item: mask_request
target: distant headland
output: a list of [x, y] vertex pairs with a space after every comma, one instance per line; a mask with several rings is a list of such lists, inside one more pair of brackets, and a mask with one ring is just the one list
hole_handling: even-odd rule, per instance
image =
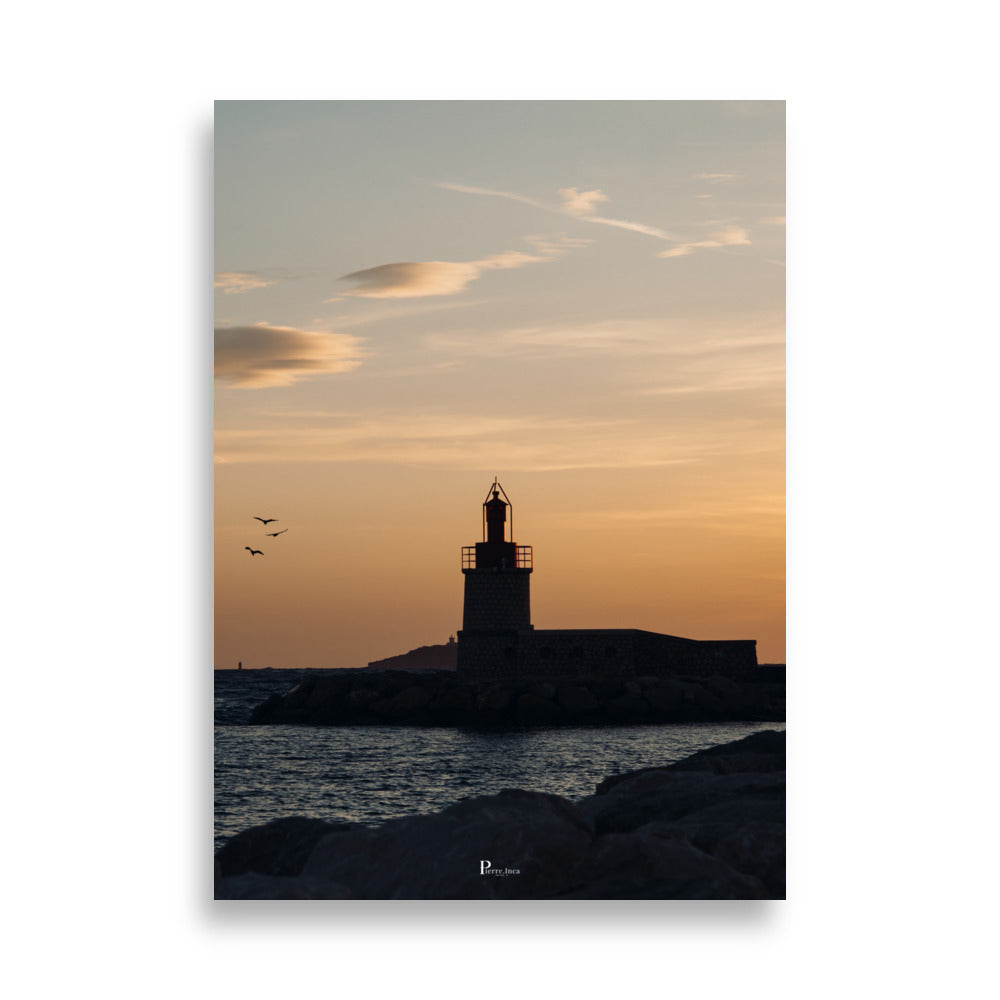
[[448, 643], [422, 646], [402, 654], [370, 662], [363, 670], [457, 670], [457, 644], [454, 637], [450, 637]]

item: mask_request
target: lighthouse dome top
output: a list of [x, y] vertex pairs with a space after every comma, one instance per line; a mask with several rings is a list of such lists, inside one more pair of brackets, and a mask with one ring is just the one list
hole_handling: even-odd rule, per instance
[[496, 477], [495, 478], [489, 489], [486, 499], [483, 503], [488, 503], [492, 497], [493, 500], [499, 499], [501, 493], [509, 506], [510, 503], [509, 498]]

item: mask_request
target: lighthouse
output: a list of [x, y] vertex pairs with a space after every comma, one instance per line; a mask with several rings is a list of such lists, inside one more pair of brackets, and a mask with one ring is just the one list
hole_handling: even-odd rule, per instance
[[[477, 673], [487, 665], [482, 662], [484, 653], [508, 648], [507, 644], [497, 645], [496, 640], [532, 629], [530, 607], [530, 576], [532, 572], [532, 546], [519, 545], [507, 537], [508, 525], [513, 536], [513, 505], [500, 483], [495, 479], [482, 505], [483, 541], [462, 548], [462, 571], [464, 578], [463, 628], [459, 634], [458, 667], [463, 672], [473, 665], [468, 662], [470, 655], [475, 655]], [[495, 658], [495, 654], [485, 656], [489, 661]]]

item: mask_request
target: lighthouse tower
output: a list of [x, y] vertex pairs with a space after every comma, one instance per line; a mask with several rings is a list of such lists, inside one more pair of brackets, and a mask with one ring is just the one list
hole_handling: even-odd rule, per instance
[[503, 653], [509, 646], [504, 640], [531, 628], [529, 576], [532, 572], [532, 548], [506, 540], [508, 512], [513, 535], [513, 506], [499, 482], [495, 479], [483, 504], [483, 541], [462, 549], [462, 570], [464, 577], [464, 600], [463, 627], [458, 636], [458, 670], [464, 673], [495, 674], [504, 672]]

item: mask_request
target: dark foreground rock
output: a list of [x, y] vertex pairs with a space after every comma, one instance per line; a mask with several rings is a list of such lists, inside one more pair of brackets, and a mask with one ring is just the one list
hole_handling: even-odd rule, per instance
[[270, 697], [251, 712], [250, 724], [475, 726], [496, 727], [543, 725], [620, 724], [711, 721], [784, 721], [785, 704], [784, 678], [760, 668], [737, 678], [714, 676], [699, 677], [679, 676], [529, 678], [486, 683], [469, 681], [452, 671], [346, 671], [303, 678], [288, 692]]
[[225, 876], [241, 874], [247, 872], [267, 872], [274, 876], [297, 875], [319, 841], [327, 834], [352, 828], [355, 824], [333, 823], [308, 817], [287, 817], [244, 831], [230, 839], [215, 855], [216, 873]]
[[613, 776], [600, 783], [595, 794], [575, 803], [556, 795], [517, 790], [464, 800], [436, 814], [393, 819], [376, 828], [291, 817], [248, 830], [229, 841], [216, 855], [216, 899], [783, 899], [785, 895], [785, 854], [784, 733], [764, 732], [702, 752], [674, 764]]

